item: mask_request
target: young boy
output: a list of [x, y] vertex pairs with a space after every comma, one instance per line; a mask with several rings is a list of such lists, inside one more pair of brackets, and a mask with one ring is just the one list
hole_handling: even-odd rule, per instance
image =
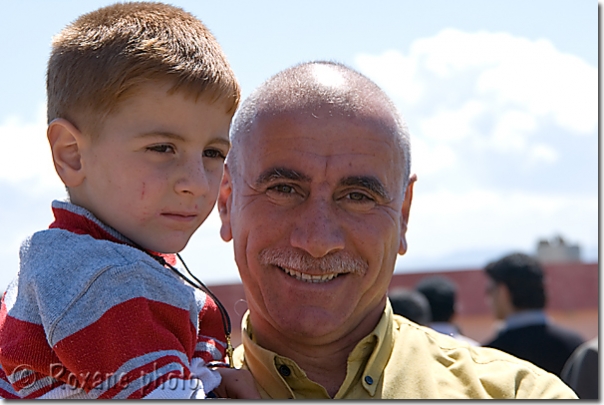
[[56, 170], [66, 187], [70, 202], [53, 201], [54, 220], [49, 229], [37, 232], [22, 245], [19, 277], [10, 285], [3, 300], [0, 315], [0, 395], [11, 398], [202, 398], [222, 382], [217, 391], [236, 397], [259, 398], [251, 377], [245, 370], [214, 369], [208, 363], [225, 360], [225, 330], [219, 309], [211, 297], [192, 287], [177, 271], [174, 253], [181, 251], [215, 205], [225, 157], [229, 149], [228, 126], [240, 99], [240, 87], [215, 39], [200, 21], [182, 9], [158, 3], [125, 3], [109, 6], [81, 16], [54, 38], [47, 74], [48, 112], [48, 137]]

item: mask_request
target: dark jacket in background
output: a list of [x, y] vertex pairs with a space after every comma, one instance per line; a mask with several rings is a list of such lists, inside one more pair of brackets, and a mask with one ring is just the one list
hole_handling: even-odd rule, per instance
[[530, 325], [504, 330], [492, 341], [483, 346], [492, 347], [529, 361], [545, 370], [560, 376], [563, 368], [565, 364], [576, 348], [584, 342], [583, 338], [575, 332], [566, 329], [548, 322], [549, 323]]
[[576, 350], [566, 363], [561, 376], [562, 380], [574, 390], [580, 399], [599, 399], [599, 371], [598, 348], [598, 341], [597, 337], [583, 344]]

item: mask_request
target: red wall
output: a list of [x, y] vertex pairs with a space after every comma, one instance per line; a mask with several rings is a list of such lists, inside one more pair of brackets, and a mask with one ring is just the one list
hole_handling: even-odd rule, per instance
[[[557, 322], [578, 331], [587, 339], [595, 337], [598, 331], [598, 311], [599, 307], [598, 278], [598, 263], [567, 263], [565, 264], [553, 264], [544, 266], [548, 299], [547, 306], [548, 314]], [[465, 334], [480, 342], [484, 342], [494, 333], [496, 322], [490, 313], [485, 298], [486, 277], [481, 268], [456, 271], [438, 271], [415, 273], [397, 273], [393, 275], [390, 288], [400, 287], [413, 288], [420, 279], [430, 276], [441, 275], [451, 279], [458, 285], [458, 313], [455, 320]], [[232, 338], [234, 346], [240, 344], [240, 325], [243, 314], [247, 308], [242, 284], [210, 285], [211, 290], [218, 297], [230, 314], [233, 331]]]
[[[545, 274], [547, 298], [547, 309], [554, 311], [563, 311], [598, 308], [599, 299], [598, 294], [598, 263], [566, 263], [564, 264], [543, 265]], [[413, 288], [419, 280], [429, 276], [440, 275], [447, 277], [454, 281], [458, 287], [458, 309], [459, 315], [469, 315], [488, 314], [489, 310], [485, 300], [485, 292], [487, 277], [482, 269], [471, 269], [456, 271], [436, 271], [425, 273], [400, 273], [394, 274], [390, 288], [397, 287]]]

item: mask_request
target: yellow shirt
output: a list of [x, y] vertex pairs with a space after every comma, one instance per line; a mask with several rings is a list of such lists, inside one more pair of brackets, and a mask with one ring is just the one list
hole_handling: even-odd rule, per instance
[[[389, 301], [383, 315], [375, 329], [359, 342], [348, 358], [347, 373], [345, 380], [334, 398], [339, 399], [456, 399], [518, 398], [567, 399], [577, 398], [573, 391], [556, 376], [543, 370], [532, 364], [495, 349], [476, 347], [416, 324], [398, 315], [393, 315]], [[307, 378], [305, 372], [293, 361], [261, 347], [254, 342], [247, 312], [243, 319], [242, 344], [235, 351], [235, 366], [249, 369], [255, 378], [262, 398], [269, 399], [330, 399], [325, 388]]]

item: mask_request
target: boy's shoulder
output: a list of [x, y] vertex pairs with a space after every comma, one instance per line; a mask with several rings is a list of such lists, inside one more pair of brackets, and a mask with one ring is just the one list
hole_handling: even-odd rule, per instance
[[157, 263], [153, 258], [144, 252], [127, 245], [105, 240], [96, 239], [88, 235], [82, 235], [61, 229], [47, 229], [35, 233], [24, 241], [20, 249], [20, 268], [19, 277], [41, 277], [45, 278], [63, 275], [72, 278], [87, 277], [108, 266], [125, 266], [137, 262], [144, 263], [152, 267], [156, 267]]
[[[21, 261], [19, 273], [12, 293], [14, 302], [10, 309], [11, 315], [24, 321], [44, 324], [52, 330], [58, 321], [71, 323], [70, 318], [86, 317], [91, 320], [98, 318], [109, 309], [129, 300], [140, 299], [166, 303], [196, 313], [204, 304], [194, 289], [186, 285], [167, 269], [162, 266], [146, 253], [130, 246], [93, 238], [88, 235], [80, 235], [61, 229], [48, 229], [34, 234], [23, 243], [20, 253]], [[54, 340], [64, 337], [60, 334], [49, 338]]]

